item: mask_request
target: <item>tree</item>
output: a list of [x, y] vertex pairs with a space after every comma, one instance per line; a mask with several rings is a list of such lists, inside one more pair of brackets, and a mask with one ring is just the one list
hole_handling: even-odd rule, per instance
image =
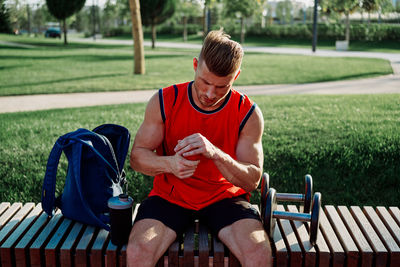
[[346, 28], [345, 39], [349, 44], [350, 38], [350, 21], [349, 17], [350, 13], [354, 12], [359, 6], [359, 0], [325, 0], [321, 5], [324, 10], [328, 12], [332, 12], [332, 11], [337, 13], [342, 14], [344, 13], [346, 18]]
[[12, 33], [12, 31], [10, 23], [10, 18], [9, 11], [5, 5], [4, 0], [0, 0], [0, 32], [3, 33]]
[[200, 6], [198, 2], [194, 0], [179, 0], [179, 4], [177, 8], [176, 12], [182, 21], [183, 23], [183, 41], [186, 42], [187, 40], [187, 26], [188, 18], [194, 16], [198, 14], [200, 10]]
[[156, 31], [156, 26], [162, 23], [172, 16], [175, 12], [176, 0], [151, 0], [153, 1], [145, 0], [140, 0], [140, 11], [141, 15], [142, 23], [147, 26], [151, 26], [152, 38], [152, 48], [155, 49]]
[[379, 4], [380, 0], [362, 0], [361, 5], [362, 10], [366, 11], [368, 14], [368, 24], [370, 24], [370, 13], [373, 12], [378, 11], [379, 9]]
[[241, 29], [240, 42], [244, 44], [245, 30], [245, 18], [248, 18], [252, 16], [256, 10], [260, 8], [259, 2], [256, 0], [225, 0], [225, 11], [227, 16], [235, 16], [240, 18], [241, 25]]
[[368, 23], [370, 23], [370, 13], [373, 12], [379, 12], [392, 11], [394, 8], [390, 0], [361, 0], [361, 8], [368, 13]]
[[46, 2], [49, 12], [56, 18], [63, 21], [64, 41], [65, 46], [67, 43], [67, 30], [66, 19], [75, 13], [81, 10], [85, 3], [85, 0], [46, 0]]
[[144, 56], [143, 37], [142, 24], [141, 19], [140, 4], [139, 0], [129, 0], [130, 7], [131, 11], [132, 23], [132, 33], [134, 41], [134, 74], [145, 74], [145, 61]]
[[280, 24], [285, 24], [290, 21], [292, 20], [292, 13], [291, 13], [294, 7], [293, 6], [291, 1], [287, 0], [279, 2], [278, 1], [276, 8], [276, 16], [279, 18]]
[[204, 37], [207, 35], [211, 25], [210, 24], [210, 8], [214, 3], [219, 2], [221, 1], [219, 0], [204, 0], [203, 6], [204, 4], [203, 13], [203, 35]]

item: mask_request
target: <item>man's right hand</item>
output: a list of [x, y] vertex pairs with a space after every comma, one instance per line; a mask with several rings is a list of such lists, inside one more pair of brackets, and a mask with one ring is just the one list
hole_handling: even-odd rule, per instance
[[170, 165], [171, 173], [175, 175], [177, 177], [181, 179], [183, 179], [191, 177], [195, 172], [198, 164], [199, 164], [200, 160], [196, 160], [194, 161], [185, 159], [185, 158], [178, 154], [173, 155], [175, 156], [171, 156], [170, 161]]

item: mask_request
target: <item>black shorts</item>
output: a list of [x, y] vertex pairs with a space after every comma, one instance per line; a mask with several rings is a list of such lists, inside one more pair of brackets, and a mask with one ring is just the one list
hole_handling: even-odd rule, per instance
[[237, 197], [225, 199], [210, 205], [198, 211], [187, 209], [172, 203], [158, 196], [151, 196], [144, 200], [139, 207], [135, 222], [144, 219], [153, 219], [161, 221], [165, 225], [175, 231], [178, 235], [183, 233], [192, 222], [196, 219], [209, 227], [213, 234], [217, 235], [221, 229], [232, 224], [237, 221], [243, 219], [255, 219], [261, 221], [260, 216], [257, 210], [253, 208], [251, 204], [243, 197]]

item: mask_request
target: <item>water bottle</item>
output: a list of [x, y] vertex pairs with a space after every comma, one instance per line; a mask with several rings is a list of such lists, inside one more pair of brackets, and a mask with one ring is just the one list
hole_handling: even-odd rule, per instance
[[111, 237], [111, 241], [114, 245], [118, 246], [126, 244], [128, 242], [129, 236], [132, 226], [132, 213], [133, 199], [125, 194], [120, 194], [119, 196], [113, 197], [108, 200], [108, 206], [110, 210]]

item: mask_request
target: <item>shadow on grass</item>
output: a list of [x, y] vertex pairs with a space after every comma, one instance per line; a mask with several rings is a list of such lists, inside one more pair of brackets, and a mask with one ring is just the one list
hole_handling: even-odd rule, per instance
[[33, 47], [29, 47], [15, 46], [8, 45], [2, 44], [0, 44], [0, 48], [3, 49], [7, 49], [22, 50], [27, 50], [34, 49]]
[[[75, 61], [89, 62], [102, 61], [116, 61], [129, 60], [133, 60], [133, 55], [59, 55], [55, 56], [43, 55], [44, 56], [39, 55], [35, 56], [36, 55], [1, 55], [0, 59], [23, 60], [54, 60], [65, 59]], [[165, 54], [161, 54], [145, 55], [145, 59], [151, 59], [172, 58], [176, 58], [188, 56], [183, 54], [169, 54], [166, 52]]]
[[400, 52], [400, 42], [396, 41], [383, 41], [379, 42], [367, 41], [351, 41], [349, 49], [351, 51], [365, 51], [386, 50], [393, 50], [391, 51], [387, 51], [389, 52], [393, 52], [397, 53]]
[[78, 81], [83, 80], [87, 80], [101, 78], [106, 78], [113, 77], [124, 76], [127, 74], [125, 73], [114, 73], [116, 74], [96, 75], [83, 77], [79, 77], [64, 79], [59, 79], [55, 80], [38, 82], [30, 83], [25, 83], [4, 85], [0, 85], [0, 88], [21, 87], [30, 86], [37, 86], [46, 84], [50, 84], [64, 82]]
[[19, 64], [18, 65], [14, 65], [0, 66], [0, 71], [13, 69], [22, 68], [29, 67], [33, 65], [31, 64], [27, 65]]
[[104, 44], [92, 43], [94, 44], [86, 43], [74, 43], [72, 42], [65, 45], [63, 43], [43, 42], [40, 41], [36, 42], [25, 42], [25, 41], [21, 43], [36, 46], [39, 48], [56, 48], [64, 50], [79, 49], [87, 49], [92, 48], [103, 49], [107, 49], [126, 48], [124, 49], [131, 47], [131, 45], [115, 44]]
[[337, 78], [324, 78], [314, 82], [322, 82], [335, 81], [348, 80], [352, 80], [359, 79], [376, 77], [386, 75], [388, 75], [388, 73], [384, 72], [370, 72], [366, 73], [349, 75], [344, 75]]

